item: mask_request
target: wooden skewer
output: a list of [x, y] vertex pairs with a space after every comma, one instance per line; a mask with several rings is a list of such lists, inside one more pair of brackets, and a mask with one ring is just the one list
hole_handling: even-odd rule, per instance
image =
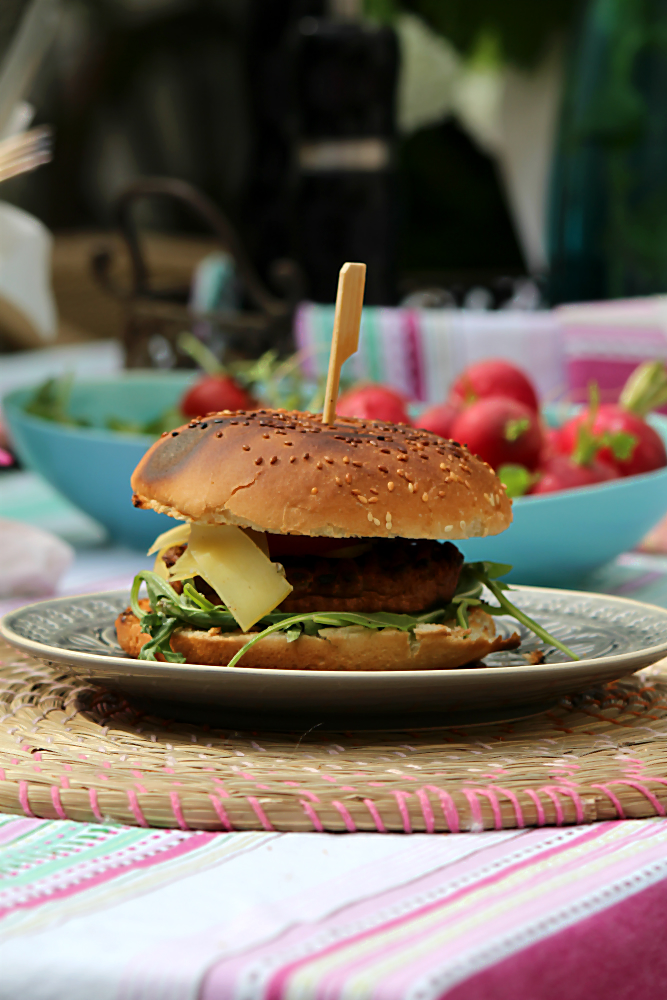
[[341, 368], [343, 363], [358, 349], [359, 335], [364, 293], [366, 270], [366, 264], [346, 262], [340, 270], [336, 302], [332, 341], [322, 420], [323, 424], [332, 424], [335, 420]]

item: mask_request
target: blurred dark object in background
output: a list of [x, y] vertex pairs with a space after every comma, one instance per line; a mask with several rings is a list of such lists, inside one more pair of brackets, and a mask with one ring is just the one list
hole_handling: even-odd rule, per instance
[[572, 53], [553, 182], [550, 228], [551, 270], [548, 295], [553, 303], [634, 296], [667, 291], [667, 115], [665, 101], [667, 90], [667, 1], [663, 0], [609, 4], [606, 0], [592, 0], [582, 18]]
[[[359, 17], [344, 17], [344, 3], [328, 5], [333, 17], [303, 17], [297, 22], [293, 44], [295, 140], [295, 185], [293, 222], [296, 256], [307, 274], [310, 297], [323, 303], [335, 300], [338, 271], [344, 259], [362, 261], [368, 264], [365, 300], [368, 305], [392, 303], [395, 295], [395, 193], [394, 173], [395, 95], [398, 65], [398, 46], [393, 29], [365, 22]], [[354, 16], [354, 5], [346, 5]]]
[[[318, 301], [333, 302], [338, 268], [346, 258], [368, 262], [367, 303], [391, 305], [423, 284], [462, 288], [462, 300], [470, 288], [527, 272], [493, 151], [479, 143], [450, 106], [439, 118], [397, 133], [396, 94], [401, 78], [396, 18], [418, 15], [458, 51], [457, 60], [475, 59], [480, 39], [492, 34], [500, 58], [525, 66], [539, 61], [555, 30], [564, 28], [577, 0], [513, 0], [327, 0], [63, 0], [63, 24], [32, 96], [40, 120], [54, 123], [56, 138], [55, 162], [36, 175], [4, 184], [2, 196], [40, 217], [57, 234], [109, 229], [114, 225], [113, 206], [121, 191], [141, 177], [173, 177], [191, 183], [223, 211], [243, 242], [263, 284], [275, 297], [283, 295], [272, 274], [272, 262], [289, 256], [301, 264], [307, 278], [306, 295]], [[175, 203], [148, 200], [137, 208], [137, 225], [154, 233], [207, 238], [206, 229]]]
[[400, 148], [399, 172], [401, 219], [398, 264], [404, 290], [426, 283], [444, 283], [447, 287], [493, 282], [505, 275], [525, 275], [525, 265], [504, 195], [501, 191], [495, 166], [490, 157], [481, 152], [456, 122], [450, 120], [428, 128], [423, 128], [403, 139]]
[[[297, 265], [285, 259], [273, 263], [274, 284], [282, 287], [285, 297], [279, 300], [265, 288], [235, 231], [223, 214], [209, 199], [187, 183], [171, 179], [149, 178], [131, 184], [118, 200], [116, 211], [119, 228], [132, 264], [132, 278], [129, 288], [122, 288], [112, 277], [112, 253], [101, 249], [93, 256], [93, 265], [99, 280], [111, 295], [124, 304], [126, 316], [124, 341], [127, 367], [186, 367], [192, 365], [192, 357], [182, 354], [178, 346], [179, 335], [196, 324], [210, 336], [214, 333], [218, 353], [223, 357], [257, 357], [271, 347], [283, 354], [292, 350], [293, 313], [302, 294], [302, 279]], [[136, 208], [143, 203], [157, 199], [170, 202], [186, 209], [214, 235], [218, 244], [230, 257], [242, 297], [238, 308], [217, 309], [195, 315], [191, 307], [192, 291], [191, 284], [177, 287], [157, 287], [153, 284], [135, 222]]]

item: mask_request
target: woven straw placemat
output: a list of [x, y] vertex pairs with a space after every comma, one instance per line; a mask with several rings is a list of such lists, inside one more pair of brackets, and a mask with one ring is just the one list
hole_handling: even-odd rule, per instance
[[209, 830], [351, 831], [450, 832], [666, 815], [667, 804], [667, 676], [659, 667], [562, 702], [552, 711], [517, 723], [424, 732], [305, 734], [238, 733], [154, 718], [139, 712], [121, 698], [84, 683], [63, 667], [35, 660], [0, 642], [0, 811], [42, 817]]

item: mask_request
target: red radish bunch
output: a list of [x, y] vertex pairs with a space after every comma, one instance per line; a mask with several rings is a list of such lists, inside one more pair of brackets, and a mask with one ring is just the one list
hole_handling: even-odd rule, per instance
[[454, 381], [447, 401], [426, 411], [420, 418], [419, 427], [460, 442], [496, 469], [507, 486], [509, 495], [539, 494], [591, 485], [619, 477], [648, 472], [667, 465], [667, 452], [660, 436], [644, 419], [649, 411], [667, 401], [667, 372], [661, 361], [641, 365], [629, 379], [617, 404], [599, 404], [596, 387], [591, 387], [591, 406], [558, 429], [549, 428], [542, 423], [535, 389], [523, 371], [505, 361], [492, 359], [471, 366]]
[[539, 406], [536, 392], [528, 377], [515, 365], [500, 359], [490, 359], [469, 366], [455, 381], [451, 387], [449, 400], [461, 408], [482, 399], [501, 397], [517, 401], [538, 414]]
[[542, 432], [537, 413], [523, 404], [512, 399], [499, 396], [481, 399], [460, 411], [451, 425], [451, 436], [457, 441], [466, 444], [469, 450], [480, 457], [495, 469], [507, 464], [521, 465], [530, 470], [535, 469], [539, 461], [543, 440]]
[[[538, 475], [527, 491], [533, 494], [542, 494], [591, 485], [617, 478], [619, 474], [613, 464], [603, 460], [600, 453], [603, 445], [612, 439], [597, 436], [592, 430], [593, 419], [589, 417], [577, 426], [574, 446], [570, 454], [553, 454], [543, 459]], [[615, 446], [616, 442], [610, 442]]]
[[445, 438], [452, 438], [451, 428], [461, 408], [459, 403], [448, 401], [433, 407], [422, 414], [419, 419], [419, 427]]
[[180, 408], [185, 416], [192, 418], [216, 411], [244, 409], [249, 410], [256, 409], [258, 405], [257, 401], [229, 375], [221, 374], [204, 376], [190, 388], [181, 401]]
[[259, 405], [252, 395], [231, 376], [220, 363], [207, 346], [192, 334], [186, 332], [181, 335], [178, 342], [180, 349], [194, 359], [203, 371], [202, 377], [185, 393], [180, 403], [181, 412], [187, 417], [194, 418], [218, 411], [243, 409], [248, 410], [257, 409]]
[[382, 385], [373, 384], [353, 389], [340, 396], [336, 404], [336, 413], [341, 416], [354, 417], [363, 419], [408, 424], [410, 420], [406, 410], [406, 400], [399, 392]]
[[597, 405], [593, 400], [587, 410], [566, 423], [560, 430], [557, 442], [558, 451], [565, 454], [571, 453], [575, 444], [578, 428], [592, 418], [591, 433], [611, 442], [625, 440], [627, 447], [618, 451], [608, 443], [600, 449], [599, 458], [614, 466], [620, 477], [649, 472], [667, 465], [667, 453], [663, 441], [654, 429], [644, 419], [649, 411], [667, 401], [667, 372], [661, 361], [642, 364], [631, 375], [622, 392], [618, 403]]

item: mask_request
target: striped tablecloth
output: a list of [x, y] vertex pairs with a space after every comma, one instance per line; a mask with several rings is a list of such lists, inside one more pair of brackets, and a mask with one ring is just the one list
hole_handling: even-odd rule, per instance
[[381, 1000], [492, 1000], [498, 998], [553, 1000], [657, 998], [663, 995], [667, 965], [664, 932], [667, 921], [667, 819], [620, 822], [557, 829], [435, 836], [161, 832], [0, 816], [0, 999], [5, 1000], [302, 1000], [374, 999]]

